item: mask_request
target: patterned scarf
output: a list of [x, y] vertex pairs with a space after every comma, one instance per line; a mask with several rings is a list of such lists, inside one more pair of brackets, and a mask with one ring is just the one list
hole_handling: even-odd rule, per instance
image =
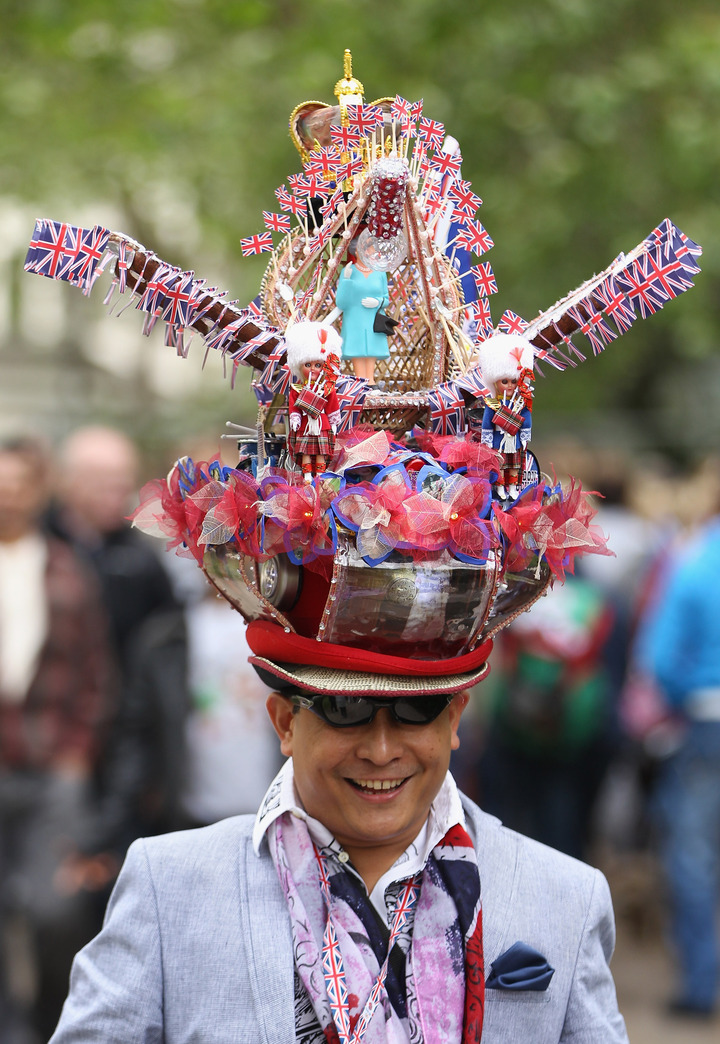
[[268, 834], [271, 852], [287, 902], [291, 920], [296, 971], [312, 1005], [325, 1038], [331, 1044], [466, 1044], [480, 1042], [483, 1020], [484, 986], [480, 884], [475, 852], [466, 830], [460, 825], [453, 826], [433, 850], [423, 871], [396, 887], [397, 898], [389, 929], [376, 912], [361, 881], [326, 850], [315, 847], [305, 822], [286, 812], [273, 823]]

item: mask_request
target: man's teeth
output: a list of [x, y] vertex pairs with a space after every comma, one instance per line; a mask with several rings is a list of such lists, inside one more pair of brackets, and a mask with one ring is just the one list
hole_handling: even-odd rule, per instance
[[404, 778], [389, 780], [354, 780], [356, 785], [364, 789], [368, 789], [378, 791], [394, 789], [404, 783]]

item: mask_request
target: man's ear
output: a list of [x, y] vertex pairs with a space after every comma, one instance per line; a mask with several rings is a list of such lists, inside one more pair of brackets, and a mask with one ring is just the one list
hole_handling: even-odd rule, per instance
[[458, 749], [460, 742], [458, 734], [459, 723], [463, 712], [469, 701], [470, 696], [469, 691], [465, 690], [455, 695], [454, 696], [449, 706], [449, 717], [451, 728], [451, 749], [454, 750]]
[[266, 708], [273, 726], [280, 739], [281, 753], [288, 757], [292, 756], [292, 745], [295, 717], [293, 706], [289, 699], [277, 692], [273, 692], [267, 697]]

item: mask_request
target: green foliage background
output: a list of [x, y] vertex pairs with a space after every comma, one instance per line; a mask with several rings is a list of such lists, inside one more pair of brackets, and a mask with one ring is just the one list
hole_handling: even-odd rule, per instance
[[[127, 231], [172, 261], [202, 273], [207, 260], [241, 302], [254, 296], [263, 266], [240, 258], [239, 238], [261, 228], [261, 209], [274, 209], [273, 188], [300, 164], [286, 132], [290, 109], [305, 99], [333, 100], [332, 87], [342, 73], [342, 49], [350, 47], [368, 99], [394, 93], [425, 100], [425, 113], [441, 121], [462, 145], [465, 175], [485, 201], [480, 217], [497, 244], [490, 256], [501, 290], [491, 303], [496, 319], [507, 306], [529, 319], [638, 242], [666, 215], [704, 246], [703, 272], [695, 289], [576, 370], [548, 376], [537, 389], [538, 414], [547, 428], [566, 428], [602, 439], [625, 437], [685, 459], [720, 442], [720, 370], [717, 353], [720, 204], [717, 187], [720, 150], [720, 6], [708, 0], [334, 0], [120, 0], [0, 0], [0, 194], [37, 204], [40, 213], [73, 221], [67, 208], [94, 198], [118, 202], [128, 216]], [[162, 224], [150, 185], [172, 185], [196, 237], [178, 237], [169, 220]], [[49, 210], [59, 199], [67, 209], [60, 215]]]

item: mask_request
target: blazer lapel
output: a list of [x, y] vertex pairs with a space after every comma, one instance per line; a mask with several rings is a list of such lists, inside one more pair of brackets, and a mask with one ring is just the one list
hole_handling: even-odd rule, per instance
[[499, 821], [483, 813], [478, 817], [466, 806], [465, 810], [473, 829], [480, 878], [483, 926], [483, 949], [486, 972], [492, 961], [507, 948], [506, 935], [511, 919], [510, 914], [517, 884], [517, 846], [511, 836], [499, 830]]
[[265, 841], [259, 857], [255, 855], [250, 838], [245, 844], [245, 853], [240, 853], [240, 928], [247, 953], [247, 966], [256, 1006], [257, 1020], [263, 1031], [262, 1041], [266, 1044], [284, 1044], [295, 1039], [295, 1018], [293, 949], [289, 915], [276, 873]]

